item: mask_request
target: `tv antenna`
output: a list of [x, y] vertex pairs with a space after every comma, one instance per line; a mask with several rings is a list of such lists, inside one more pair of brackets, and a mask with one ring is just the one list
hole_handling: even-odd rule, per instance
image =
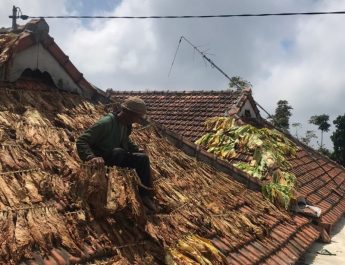
[[188, 40], [186, 37], [182, 36], [181, 36], [175, 53], [174, 58], [171, 65], [168, 76], [169, 75], [170, 76], [176, 57], [178, 51], [182, 40], [186, 41], [189, 45], [193, 47], [195, 51], [196, 51], [208, 62], [209, 62], [212, 67], [215, 68], [230, 81], [231, 81], [231, 78], [219, 67], [208, 57], [206, 56], [205, 52], [202, 51]]

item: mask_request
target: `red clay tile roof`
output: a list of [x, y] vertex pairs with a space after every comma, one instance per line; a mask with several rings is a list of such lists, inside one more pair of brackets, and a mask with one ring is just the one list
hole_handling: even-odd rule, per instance
[[[251, 93], [247, 90], [238, 91], [227, 90], [223, 91], [201, 91], [167, 92], [129, 92], [117, 91], [108, 92], [114, 101], [122, 102], [126, 98], [130, 96], [139, 96], [145, 101], [148, 106], [148, 114], [151, 119], [171, 130], [188, 139], [193, 141], [205, 132], [205, 127], [203, 123], [207, 118], [211, 117], [229, 115], [237, 113], [247, 99], [253, 103]], [[255, 108], [256, 114], [259, 115], [258, 109], [252, 104]]]
[[[15, 33], [11, 32], [0, 33], [0, 66], [7, 65], [16, 54], [38, 43], [35, 38], [35, 34], [32, 30], [36, 27], [40, 27], [40, 24], [46, 24], [45, 19], [33, 19]], [[96, 88], [88, 82], [69, 59], [69, 58], [60, 48], [55, 42], [53, 38], [46, 32], [40, 36], [39, 41], [43, 46], [55, 59], [64, 69], [66, 72], [81, 89], [84, 95], [91, 99], [104, 99], [104, 92]], [[7, 75], [8, 67], [5, 67], [5, 80]], [[28, 27], [31, 31], [25, 31]]]
[[86, 128], [104, 114], [104, 107], [93, 104], [78, 96], [55, 90], [46, 90], [42, 84], [39, 90], [29, 90], [39, 83], [23, 83], [20, 90], [12, 85], [11, 90], [6, 86], [0, 87], [0, 182], [0, 264], [43, 264], [63, 264], [108, 262], [126, 264], [163, 264], [165, 253], [168, 247], [174, 247], [177, 241], [187, 235], [195, 234], [211, 240], [214, 246], [225, 255], [229, 264], [293, 264], [314, 241], [319, 237], [319, 233], [306, 217], [299, 216], [291, 217], [264, 199], [260, 192], [255, 192], [234, 181], [227, 175], [206, 164], [188, 156], [161, 137], [154, 129], [134, 130], [133, 140], [141, 145], [150, 155], [158, 201], [166, 212], [148, 216], [150, 227], [147, 233], [126, 215], [126, 211], [115, 216], [96, 221], [93, 217], [88, 206], [80, 202], [76, 192], [78, 188], [76, 184], [81, 172], [75, 149], [75, 138]]
[[[205, 130], [203, 124], [206, 119], [217, 116], [223, 116], [226, 111], [234, 107], [237, 101], [243, 94], [239, 91], [226, 91], [172, 92], [134, 92], [110, 91], [109, 93], [115, 99], [122, 100], [131, 95], [135, 95], [139, 96], [147, 102], [148, 108], [148, 116], [153, 120], [167, 128], [193, 142], [204, 134]], [[323, 211], [323, 221], [333, 224], [345, 213], [345, 169], [336, 163], [318, 154], [318, 153], [293, 139], [300, 148], [296, 158], [291, 160], [293, 171], [297, 177], [300, 192], [312, 203], [320, 207]], [[252, 159], [243, 153], [236, 159], [243, 160]], [[268, 123], [258, 121], [259, 126], [264, 126]], [[252, 96], [249, 94], [244, 92], [244, 96]], [[243, 176], [250, 178], [247, 174], [242, 173]]]
[[297, 177], [298, 181], [299, 191], [305, 196], [308, 201], [322, 209], [323, 217], [323, 221], [329, 223], [333, 224], [339, 220], [344, 215], [345, 209], [345, 169], [336, 163], [328, 159], [308, 148], [300, 145], [301, 149], [298, 153], [296, 158], [290, 161], [293, 167], [292, 171]]

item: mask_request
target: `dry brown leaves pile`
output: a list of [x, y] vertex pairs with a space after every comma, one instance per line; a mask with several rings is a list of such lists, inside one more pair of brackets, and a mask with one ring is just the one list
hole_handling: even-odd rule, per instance
[[[134, 170], [114, 169], [99, 172], [83, 169], [80, 165], [75, 148], [75, 139], [83, 130], [91, 125], [104, 114], [103, 108], [82, 100], [78, 96], [56, 92], [13, 91], [5, 92], [1, 90], [0, 126], [0, 264], [15, 264], [38, 255], [44, 256], [49, 254], [51, 250], [57, 248], [75, 257], [78, 262], [84, 262], [110, 256], [114, 264], [164, 264], [166, 256], [171, 263], [184, 264], [183, 257], [197, 261], [196, 255], [190, 254], [184, 244], [192, 244], [193, 240], [205, 240], [211, 248], [197, 249], [191, 246], [203, 259], [207, 259], [213, 264], [223, 264], [226, 251], [218, 247], [212, 255], [206, 251], [211, 251], [214, 242], [220, 239], [233, 250], [253, 239], [267, 236], [266, 214], [285, 221], [288, 217], [262, 198], [261, 194], [249, 191], [243, 186], [229, 179], [228, 175], [216, 171], [211, 167], [186, 155], [159, 136], [155, 129], [134, 130], [133, 139], [149, 154], [152, 166], [156, 198], [161, 209], [159, 213], [146, 216], [140, 203], [134, 183]], [[89, 204], [94, 200], [107, 202], [106, 207], [114, 210], [115, 215], [95, 220]], [[106, 177], [100, 187], [94, 179], [100, 180], [98, 176]], [[144, 219], [148, 219], [145, 228], [139, 224]], [[106, 191], [104, 183], [109, 180], [111, 184]]]

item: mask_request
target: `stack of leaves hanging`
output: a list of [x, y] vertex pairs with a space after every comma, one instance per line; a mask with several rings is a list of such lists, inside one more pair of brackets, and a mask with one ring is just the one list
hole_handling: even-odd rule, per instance
[[248, 154], [252, 157], [251, 161], [246, 161], [234, 162], [234, 166], [252, 176], [260, 179], [270, 181], [262, 189], [264, 196], [277, 205], [288, 209], [296, 183], [296, 178], [294, 174], [290, 173], [291, 166], [287, 159], [294, 156], [298, 149], [296, 145], [277, 130], [273, 129], [263, 128], [259, 129], [249, 124], [238, 126], [232, 117], [215, 117], [207, 120], [205, 123], [208, 132], [196, 141], [196, 144], [204, 146], [208, 151], [226, 160], [233, 160], [238, 158], [240, 154]]

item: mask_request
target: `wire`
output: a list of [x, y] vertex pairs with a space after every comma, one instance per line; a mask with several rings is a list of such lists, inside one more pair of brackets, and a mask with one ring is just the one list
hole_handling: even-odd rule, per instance
[[273, 120], [275, 120], [274, 115], [272, 115], [258, 103], [259, 102], [254, 101], [257, 106], [265, 112], [268, 116], [270, 118]]
[[179, 49], [182, 39], [182, 35], [179, 40], [177, 48], [175, 52], [173, 60], [169, 71], [168, 76], [170, 76], [174, 63]]
[[89, 15], [83, 16], [31, 16], [21, 15], [20, 18], [25, 19], [29, 18], [34, 19], [44, 18], [48, 19], [52, 18], [63, 19], [84, 19], [88, 18], [93, 19], [97, 18], [100, 19], [185, 19], [198, 18], [202, 19], [209, 18], [221, 18], [244, 17], [257, 17], [280, 16], [303, 16], [326, 15], [338, 15], [345, 14], [345, 11], [330, 11], [326, 12], [298, 12], [280, 13], [276, 13], [242, 14], [230, 14], [208, 15], [185, 15], [179, 16], [175, 15], [165, 16], [87, 16]]

